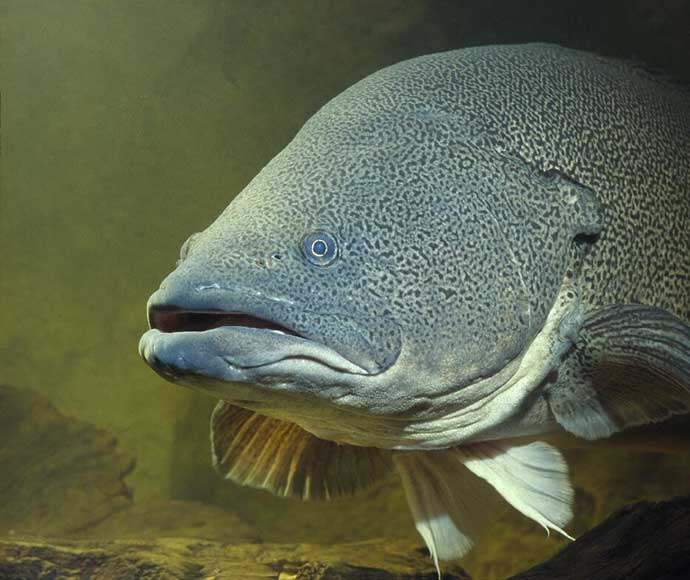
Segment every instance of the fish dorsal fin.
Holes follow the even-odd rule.
[[[546,399],[557,421],[569,432],[590,440],[606,437],[627,427],[662,421],[672,416],[690,412],[690,327],[674,315],[660,308],[636,304],[607,306],[588,314],[580,331],[575,350],[562,363],[556,380],[545,388]]]
[[[268,490],[277,495],[305,499],[326,499],[349,495],[372,484],[390,473],[391,465],[388,452],[379,449],[342,445],[316,437],[295,424],[259,414],[233,405],[224,401],[219,401],[212,414],[211,423],[212,454],[214,467],[226,478],[241,484]]]
[[[536,442],[525,445],[516,445],[510,442],[486,442],[441,451],[425,452],[401,452],[393,455],[393,460],[402,482],[418,530],[430,551],[440,576],[439,560],[449,560],[459,558],[469,551],[491,518],[490,514],[497,498],[496,492],[521,513],[545,527],[547,532],[552,529],[572,539],[562,528],[571,518],[573,492],[569,481],[567,467],[559,452],[548,444]]]

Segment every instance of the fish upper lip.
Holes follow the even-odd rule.
[[[147,316],[151,330],[143,335],[140,344],[140,354],[151,367],[175,367],[175,362],[165,361],[168,357],[162,352],[158,352],[168,335],[170,339],[193,338],[202,335],[217,336],[225,332],[235,332],[239,342],[243,343],[242,347],[231,349],[229,353],[219,353],[226,363],[238,369],[250,370],[270,366],[285,360],[296,359],[310,360],[338,371],[368,376],[372,372],[351,360],[327,345],[308,337],[285,325],[245,312],[206,308],[186,308],[171,304],[162,304],[149,301]],[[263,335],[280,348],[267,352],[264,360],[252,362],[241,360],[254,340]],[[185,359],[178,354],[171,358],[178,361]]]

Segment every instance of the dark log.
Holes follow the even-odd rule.
[[[672,500],[654,503],[650,502],[641,502],[625,507],[586,533],[549,560],[511,578],[510,580],[688,580],[690,576],[690,497],[679,497]]]

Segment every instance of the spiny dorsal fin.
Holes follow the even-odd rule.
[[[379,449],[342,445],[317,438],[297,425],[240,408],[220,400],[214,410],[211,420],[211,436],[213,463],[215,468],[225,477],[243,485],[266,489],[277,495],[305,499],[327,499],[351,494],[370,485],[390,473],[391,465],[388,452]]]

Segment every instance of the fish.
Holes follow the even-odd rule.
[[[465,556],[490,520],[487,506],[498,496],[534,522],[572,539],[565,529],[573,514],[573,491],[565,459],[547,437],[560,432],[589,441],[690,412],[690,91],[637,65],[547,43],[474,47],[417,57],[383,69],[347,88],[316,112],[207,229],[186,239],[177,265],[147,301],[148,330],[139,341],[140,355],[161,377],[219,398],[211,418],[212,464],[227,479],[290,497],[325,499],[351,494],[395,474],[400,479],[417,528],[441,576],[440,562]]]

